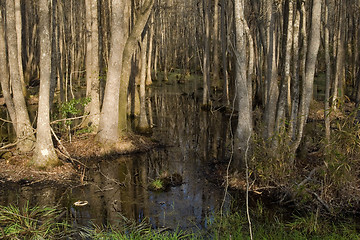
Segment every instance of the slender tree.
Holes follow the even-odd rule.
[[[246,48],[246,41],[245,24],[247,24],[244,15],[244,0],[236,0],[234,9],[235,11],[235,18],[236,50],[236,65],[235,73],[236,81],[235,85],[236,89],[235,97],[238,104],[238,124],[236,129],[235,140],[235,148],[237,152],[237,158],[235,163],[238,167],[242,166],[239,164],[246,159],[244,159],[247,150],[249,147],[249,142],[252,132],[252,123],[251,110],[249,98],[248,88],[247,83],[248,85],[246,70],[247,65]]]
[[[40,85],[39,100],[37,124],[36,144],[31,164],[39,168],[49,168],[61,164],[56,154],[51,136],[50,119],[50,86],[51,64],[51,47],[50,24],[50,13],[49,8],[50,4],[50,0],[39,0],[39,25],[40,33],[39,31],[40,39]]]
[[[12,84],[13,99],[16,115],[16,130],[18,141],[17,148],[22,152],[26,152],[32,150],[34,143],[35,138],[34,137],[33,129],[30,123],[29,116],[27,110],[25,101],[22,90],[21,78],[19,68],[18,54],[17,41],[16,28],[15,7],[14,0],[6,1],[6,32],[8,47],[8,51],[9,67],[11,86]]]

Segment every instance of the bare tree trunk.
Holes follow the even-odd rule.
[[[292,85],[291,94],[292,98],[291,107],[290,119],[289,132],[291,139],[295,139],[296,130],[299,105],[299,96],[300,92],[299,87],[299,65],[300,67],[299,60],[299,50],[300,52],[299,45],[300,25],[300,10],[297,10],[295,19],[294,23],[293,36],[293,72]]]
[[[22,86],[22,90],[25,97],[27,93],[26,84],[24,80],[24,74],[22,60],[22,28],[21,11],[21,7],[20,0],[15,0],[15,9],[16,29],[17,41],[18,57],[18,61],[20,78]]]
[[[330,94],[331,74],[331,64],[330,60],[329,39],[330,39],[329,32],[329,16],[328,18],[329,10],[329,0],[325,0],[325,14],[324,18],[325,23],[324,34],[325,59],[326,65],[326,78],[325,95],[324,106],[325,134],[326,143],[327,145],[330,141],[330,115],[329,117],[330,111],[330,106],[329,102],[330,98]]]
[[[121,76],[121,84],[119,102],[118,127],[121,134],[127,133],[127,108],[129,79],[131,71],[131,58],[137,46],[137,42],[140,37],[142,32],[151,12],[155,0],[149,0],[144,3],[139,11],[139,14],[137,18],[133,28],[126,42],[123,53]]]
[[[138,127],[140,131],[145,131],[145,132],[149,129],[149,125],[146,112],[146,94],[145,90],[146,84],[146,72],[147,64],[146,57],[147,47],[148,33],[145,33],[145,35],[141,43],[141,53],[140,51],[141,58],[140,87],[140,92],[139,90],[140,96],[140,114],[139,125]]]
[[[222,57],[223,77],[223,103],[226,107],[230,105],[229,95],[229,91],[227,71],[227,55],[226,57],[227,49],[227,45],[226,28],[225,23],[226,25],[225,18],[225,6],[226,8],[225,0],[221,0],[221,39]]]
[[[99,124],[100,118],[100,91],[99,68],[99,56],[98,49],[99,51],[98,34],[98,15],[97,0],[91,0],[91,55],[88,57],[91,57],[90,74],[90,81],[91,85],[90,94],[91,98],[90,107],[89,125],[91,126],[93,132],[97,132]]]
[[[278,96],[278,85],[277,81],[276,60],[276,46],[275,41],[276,43],[275,30],[275,22],[273,10],[273,0],[267,0],[267,25],[268,23],[267,30],[267,63],[266,86],[266,102],[265,109],[264,118],[266,125],[265,135],[265,139],[271,138],[273,135],[275,124],[276,111],[276,107]]]
[[[210,83],[210,50],[209,46],[210,34],[209,10],[209,6],[208,0],[203,0],[204,21],[205,30],[204,41],[204,46],[203,67],[203,98],[202,103],[204,106],[208,105],[210,97],[210,87],[209,89]]]
[[[310,35],[309,44],[306,57],[306,63],[305,76],[303,76],[303,86],[301,99],[300,104],[299,117],[299,121],[297,135],[296,139],[292,145],[292,152],[295,153],[301,141],[303,134],[303,130],[308,116],[310,104],[313,94],[313,84],[315,72],[315,68],[320,42],[320,31],[321,9],[321,0],[314,0],[313,3],[312,9],[311,30]]]
[[[7,109],[9,113],[11,121],[13,122],[13,126],[16,132],[17,123],[16,116],[15,107],[11,96],[10,85],[10,78],[7,59],[6,52],[6,47],[5,34],[4,23],[5,23],[4,19],[2,15],[2,11],[0,11],[0,73],[1,79],[0,77],[1,88],[5,101]]]
[[[281,85],[280,94],[278,102],[276,119],[275,132],[279,132],[284,130],[286,117],[286,105],[288,97],[290,94],[289,89],[291,80],[290,69],[292,51],[293,31],[293,1],[291,0],[288,3],[288,12],[286,42],[285,55],[285,59],[283,72],[283,76],[281,81]]]
[[[235,167],[241,167],[241,163],[245,160],[245,155],[247,150],[249,146],[249,140],[251,136],[252,132],[252,126],[251,109],[249,103],[249,97],[248,93],[246,69],[247,65],[246,50],[246,41],[245,24],[247,24],[244,15],[244,0],[236,0],[234,4],[235,16],[236,40],[236,76],[236,99],[238,103],[238,123],[235,136],[235,148],[237,152],[235,162]]]
[[[211,83],[212,83],[212,87],[216,89],[220,89],[222,87],[221,82],[219,76],[219,68],[220,64],[219,57],[219,10],[218,6],[219,4],[219,0],[215,0],[214,3],[213,27],[213,67],[212,71],[213,75]]]
[[[154,37],[154,13],[152,13],[151,18],[149,32],[149,39],[148,54],[147,61],[146,78],[146,85],[148,85],[152,84],[151,70],[152,62],[153,43]]]
[[[35,149],[31,164],[41,169],[51,168],[57,165],[61,164],[56,154],[51,137],[50,120],[50,103],[49,101],[50,97],[51,53],[51,44],[50,27],[49,25],[50,21],[49,0],[39,0],[39,25],[40,33],[39,31],[40,39],[40,85],[39,100],[37,124],[37,129]]]
[[[32,127],[30,122],[22,89],[21,79],[19,69],[19,65],[17,47],[16,25],[15,14],[15,10],[14,1],[6,1],[6,11],[7,31],[6,31],[8,47],[9,59],[9,65],[10,79],[12,84],[14,107],[15,105],[16,116],[17,132],[16,130],[18,141],[17,148],[22,152],[26,152],[30,151],[33,147],[34,141],[34,135]]]
[[[98,140],[104,144],[113,144],[117,141],[119,136],[118,127],[119,95],[120,89],[120,84],[119,77],[121,73],[123,58],[123,52],[126,41],[126,12],[127,0],[112,0],[111,31],[111,45],[106,84],[103,105],[100,117],[100,122],[97,136]]]
[[[339,26],[336,47],[337,45],[336,58],[336,63],[335,76],[333,90],[332,108],[336,109],[339,102],[340,101],[341,102],[344,94],[343,91],[343,72],[345,56],[345,35],[344,30],[345,20],[343,15],[343,9],[346,7],[339,3]]]

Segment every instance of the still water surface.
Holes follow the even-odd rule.
[[[62,188],[51,186],[27,186],[14,184],[12,189],[2,190],[0,198],[0,204],[13,204],[22,205],[29,201],[31,205],[60,205],[69,208],[69,215],[73,220],[73,224],[82,226],[88,225],[92,222],[96,224],[116,224],[121,218],[120,214],[130,219],[134,219],[140,222],[146,217],[154,228],[165,227],[172,229],[178,228],[204,228],[213,214],[219,210],[224,198],[224,189],[213,182],[217,162],[224,162],[228,154],[225,149],[229,148],[229,137],[230,133],[229,118],[224,116],[218,111],[204,111],[200,110],[201,99],[200,82],[192,81],[185,84],[160,84],[152,86],[149,93],[149,102],[148,109],[153,114],[149,115],[154,126],[151,137],[159,141],[168,147],[154,149],[147,153],[123,156],[111,159],[96,159],[87,173],[87,184],[71,188]],[[184,178],[182,186],[172,187],[168,192],[150,192],[147,187],[150,182],[165,171],[171,174],[178,173]],[[79,200],[88,201],[88,205],[84,207],[74,207],[73,203]],[[225,197],[225,209],[228,205],[229,197]]]

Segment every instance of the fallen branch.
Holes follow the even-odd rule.
[[[327,203],[323,200],[321,198],[318,194],[312,191],[308,190],[306,190],[306,191],[316,197],[316,198],[323,206],[330,214],[331,212],[331,210]]]
[[[311,180],[313,176],[317,170],[319,168],[314,168],[306,178],[299,184],[298,183],[298,187],[300,187],[304,185]]]
[[[74,164],[74,161],[78,163],[84,167],[87,168],[87,166],[85,164],[80,161],[76,159],[72,158],[68,151],[66,149],[61,142],[61,141],[56,135],[53,129],[51,127],[50,129],[53,135],[61,147],[62,149],[65,153],[64,153],[57,149],[56,150],[61,154],[72,161]]]

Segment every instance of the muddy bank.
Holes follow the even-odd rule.
[[[114,149],[108,150],[104,150],[99,143],[97,143],[93,134],[85,134],[73,137],[72,142],[66,141],[62,143],[57,143],[56,150],[63,164],[50,170],[38,170],[28,164],[32,156],[32,153],[26,154],[17,154],[15,147],[2,154],[0,161],[0,183],[3,185],[9,183],[18,183],[22,185],[30,185],[38,183],[47,184],[65,185],[69,186],[83,183],[83,175],[84,169],[88,168],[86,161],[90,159],[94,161],[99,158],[103,159],[107,157],[145,152],[159,146],[158,143],[140,135],[130,134],[121,138]]]

